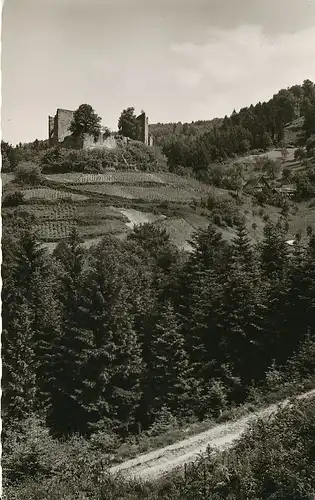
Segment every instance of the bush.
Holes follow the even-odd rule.
[[[82,438],[74,437],[66,442],[61,442],[51,437],[48,428],[35,416],[22,423],[21,428],[7,431],[3,444],[2,466],[3,482],[7,500],[15,498],[20,499],[43,498],[85,498],[84,493],[86,487],[92,489],[92,484],[97,470],[98,475],[103,463],[101,453],[93,441],[91,445]],[[38,496],[33,495],[33,491],[37,491]],[[66,496],[71,492],[75,496]]]
[[[41,158],[42,172],[49,173],[81,172],[88,173],[95,173],[113,169],[128,170],[153,171],[167,171],[167,161],[165,157],[158,148],[149,147],[140,142],[134,141],[110,150],[103,148],[98,148],[90,150],[83,150],[54,148],[45,152]]]
[[[41,180],[41,170],[40,166],[32,162],[22,162],[17,166],[16,173],[16,182],[22,184],[30,185],[34,185],[38,184]]]
[[[177,428],[178,426],[177,420],[166,406],[163,406],[159,412],[156,418],[154,423],[149,430],[148,433],[149,436],[156,436],[168,431],[168,430]]]
[[[3,197],[2,204],[5,207],[16,207],[24,203],[24,196],[22,192],[20,190],[16,190],[15,192],[9,193]]]

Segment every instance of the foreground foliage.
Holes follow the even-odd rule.
[[[238,500],[242,498],[256,500],[289,499],[311,500],[315,493],[315,446],[315,404],[313,400],[298,402],[278,412],[276,416],[267,421],[259,420],[251,425],[247,432],[231,450],[218,454],[209,449],[206,457],[201,458],[178,473],[150,484],[125,481],[121,478],[110,477],[107,471],[108,467],[103,458],[102,446],[111,447],[110,440],[105,441],[96,436],[88,442],[77,437],[66,443],[61,443],[52,439],[45,428],[35,420],[27,421],[21,431],[8,436],[4,458],[2,465],[5,477],[5,499],[26,500],[37,500],[66,498],[70,500],[106,500],[110,499],[131,500],[168,500],[225,499]]]

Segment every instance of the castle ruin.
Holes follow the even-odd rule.
[[[74,111],[65,109],[58,108],[55,116],[48,116],[48,129],[49,147],[53,147],[59,145],[63,147],[72,147],[84,149],[102,148],[111,149],[115,148],[117,145],[117,137],[119,137],[119,142],[128,143],[128,138],[112,134],[108,135],[108,130],[102,127],[98,137],[96,138],[87,134],[84,134],[83,138],[74,138],[69,129],[74,115]],[[149,136],[149,129],[148,118],[143,111],[137,118],[137,121],[139,129],[139,141],[152,147],[154,138]]]

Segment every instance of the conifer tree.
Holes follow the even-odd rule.
[[[41,266],[35,271],[32,282],[32,301],[31,305],[32,315],[32,327],[34,343],[37,392],[36,406],[38,410],[45,411],[50,404],[50,400],[52,388],[51,384],[54,377],[56,348],[57,343],[60,339],[62,328],[62,307],[58,295],[58,291],[60,286],[59,273],[59,269],[54,260],[48,254]]]
[[[259,359],[261,339],[262,320],[261,316],[262,310],[262,297],[257,263],[251,243],[247,233],[245,223],[241,220],[238,224],[236,237],[233,241],[231,248],[231,257],[226,276],[224,287],[224,302],[222,306],[222,315],[220,321],[220,326],[222,330],[222,336],[229,364],[235,368],[237,374],[242,378],[244,385],[261,375],[259,368]]]
[[[2,414],[6,429],[11,426],[14,427],[31,415],[35,409],[36,386],[35,357],[32,326],[32,315],[26,300],[16,291],[11,296],[12,303],[4,304],[6,320],[4,321],[2,333],[2,359],[3,363],[2,382]]]
[[[270,222],[267,223],[264,230],[264,239],[261,246],[261,253],[260,253],[263,283],[265,283],[266,289],[266,294],[265,323],[263,339],[264,347],[264,356],[266,366],[270,366],[273,360],[278,364],[285,360],[282,345],[286,336],[286,319],[285,310],[286,298],[288,291],[288,268],[289,264],[288,255],[288,250],[285,237],[286,231],[284,225],[280,219],[277,224]]]
[[[282,221],[280,218],[277,224],[270,221],[267,222],[264,229],[264,238],[261,247],[261,261],[262,271],[264,275],[270,283],[281,283],[285,277],[288,265],[288,251],[285,236],[286,232]]]
[[[119,243],[104,239],[95,250],[90,260],[91,270],[88,275],[85,284],[85,307],[86,320],[92,333],[93,343],[93,348],[90,352],[84,372],[84,403],[91,431],[100,428],[122,430],[133,424],[140,397],[140,378],[142,370],[141,350],[135,330],[133,317],[131,312],[133,305],[132,288],[133,272],[132,263],[127,264],[127,256],[119,252]]]
[[[315,237],[311,232],[306,248],[299,249],[297,245],[289,272],[289,288],[287,298],[286,309],[288,338],[284,347],[292,354],[293,349],[296,349],[297,344],[304,338],[307,332],[311,335],[315,335],[314,317],[315,311]]]
[[[183,416],[187,410],[187,405],[190,395],[190,391],[188,361],[184,339],[181,333],[179,319],[175,312],[173,306],[168,302],[162,305],[157,323],[155,326],[151,342],[151,357],[148,369],[149,375],[151,382],[150,393],[152,400],[152,406],[151,411],[155,412],[160,410],[164,404],[174,415]]]
[[[84,319],[82,310],[81,297],[83,286],[83,276],[84,252],[80,244],[77,231],[73,229],[68,241],[59,245],[54,253],[60,266],[60,281],[59,298],[61,305],[61,319],[62,323],[60,335],[55,338],[51,346],[51,352],[47,351],[46,365],[51,367],[48,387],[50,406],[48,412],[47,420],[51,428],[56,435],[67,436],[76,432],[85,433],[88,425],[83,399],[84,371],[92,345],[92,336],[88,329],[84,327]]]
[[[212,225],[206,230],[202,231],[193,239],[192,244],[195,250],[183,267],[178,280],[178,291],[174,298],[175,306],[180,315],[183,334],[185,339],[194,386],[193,396],[191,404],[193,409],[201,418],[204,414],[204,409],[208,407],[208,381],[213,377],[221,376],[221,367],[226,361],[225,353],[222,349],[222,339],[218,319],[221,313],[223,296],[223,286],[225,271],[228,260],[229,250],[221,235]]]
[[[4,266],[2,293],[3,358],[4,366],[3,388],[4,392],[4,406],[7,417],[19,420],[26,418],[35,409],[36,389],[36,338],[34,327],[37,312],[34,303],[34,286],[37,274],[41,269],[44,254],[36,240],[36,234],[26,229],[17,232],[16,238],[12,238],[9,234],[5,234],[4,249]]]

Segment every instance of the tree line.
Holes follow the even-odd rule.
[[[315,331],[314,318],[315,283],[315,235],[309,229],[307,246],[303,246],[298,237],[294,250],[289,252],[283,221],[266,223],[263,241],[258,245],[252,245],[242,219],[237,222],[237,235],[231,245],[226,243],[213,225],[197,233],[192,242],[194,252],[185,255],[172,246],[166,233],[148,224],[138,226],[124,242],[107,236],[87,253],[82,246],[74,229],[68,241],[59,243],[53,254],[49,255],[40,247],[34,234],[26,228],[26,221],[15,216],[5,225],[3,234],[2,301],[3,411],[4,431],[17,427],[31,415],[41,415],[53,436],[66,438],[74,434],[89,436],[98,431],[115,432],[124,437],[149,428],[165,410],[180,420],[190,415],[201,420],[244,401],[252,388],[262,385],[271,366],[284,367],[294,355],[303,357],[302,370],[307,371],[311,365]]]
[[[155,144],[160,146],[168,159],[169,165],[172,170],[181,169],[185,170],[189,169],[195,172],[206,169],[210,163],[221,162],[232,157],[245,154],[251,151],[265,151],[273,145],[281,145],[285,138],[285,126],[296,119],[302,117],[305,121],[302,135],[299,139],[299,143],[303,145],[308,141],[309,149],[314,149],[315,84],[309,80],[305,80],[302,85],[296,85],[286,89],[282,89],[267,102],[259,103],[241,109],[238,113],[234,110],[230,117],[226,116],[221,120],[216,119],[208,122],[178,123],[149,125],[155,140]]]

